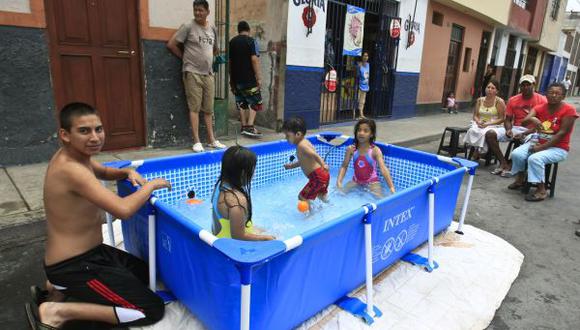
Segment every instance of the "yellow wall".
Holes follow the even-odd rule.
[[[454,8],[460,11],[471,15],[475,14],[476,18],[491,23],[507,26],[509,18],[512,0],[433,0],[435,1]]]
[[[566,1],[561,2],[557,20],[553,20],[550,14],[550,8],[552,0],[548,1],[548,9],[544,18],[543,26],[541,36],[539,41],[537,45],[546,49],[550,51],[557,51],[559,45],[560,35],[564,21],[565,15]]]

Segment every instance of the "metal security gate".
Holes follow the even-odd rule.
[[[214,77],[215,81],[214,114],[215,126],[215,134],[218,136],[223,136],[228,134],[228,109],[229,81],[227,63],[227,58],[229,42],[229,8],[230,0],[215,0],[215,25],[217,32],[217,36],[218,48],[220,51],[219,55],[214,63],[214,69],[217,70]]]
[[[323,83],[321,86],[321,113],[320,120],[321,124],[325,124],[343,121],[353,120],[358,107],[358,87],[356,79],[357,64],[361,59],[342,55],[343,47],[343,38],[346,10],[347,5],[351,5],[366,9],[364,32],[363,51],[369,52],[369,62],[371,67],[370,78],[370,91],[366,98],[365,115],[375,117],[389,116],[391,113],[393,73],[396,61],[396,41],[389,36],[388,29],[391,19],[398,14],[398,2],[391,0],[328,0],[327,5],[327,19],[325,49],[325,75],[332,69],[336,70],[337,75],[336,92],[329,92]]]

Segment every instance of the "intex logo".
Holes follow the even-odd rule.
[[[409,208],[394,216],[390,218],[385,220],[385,221],[383,229],[383,233],[387,232],[393,228],[398,226],[412,218],[412,213],[415,207],[413,206]]]

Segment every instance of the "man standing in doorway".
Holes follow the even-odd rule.
[[[183,24],[167,43],[168,49],[183,61],[183,81],[186,94],[193,140],[193,152],[204,152],[199,136],[199,112],[203,112],[204,121],[207,128],[208,140],[207,147],[222,149],[226,147],[215,139],[213,129],[214,79],[212,68],[213,56],[218,53],[216,28],[207,20],[209,13],[209,3],[205,0],[195,0],[193,3],[194,19],[187,23]]]
[[[570,88],[572,85],[572,83],[570,79],[570,75],[566,75],[565,81],[564,79],[562,82],[562,83],[566,89],[566,94],[569,95],[570,95]]]
[[[260,90],[261,86],[259,55],[255,40],[249,36],[250,30],[249,24],[245,21],[240,21],[238,25],[238,35],[230,40],[229,45],[229,59],[230,87],[236,98],[236,105],[240,113],[242,127],[241,134],[253,137],[260,137],[261,133],[254,127],[254,121],[256,116],[256,112],[262,111],[263,108]]]

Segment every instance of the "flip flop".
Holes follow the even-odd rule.
[[[508,186],[508,189],[513,190],[518,190],[522,188],[523,188],[524,184],[522,183],[513,183]]]
[[[546,193],[543,195],[539,195],[536,193],[532,193],[534,194],[530,194],[526,195],[525,200],[528,201],[533,202],[537,202],[542,201],[547,198],[547,193]]]
[[[25,303],[25,309],[28,321],[30,326],[32,330],[58,330],[58,328],[45,324],[41,322],[40,322],[38,314],[38,307],[34,306],[29,303]]]
[[[32,301],[36,306],[38,306],[46,301],[48,295],[48,291],[47,290],[43,290],[37,286],[35,285],[34,285],[30,287],[30,293]]]
[[[500,167],[498,167],[496,168],[490,172],[493,175],[500,175],[504,170]]]

